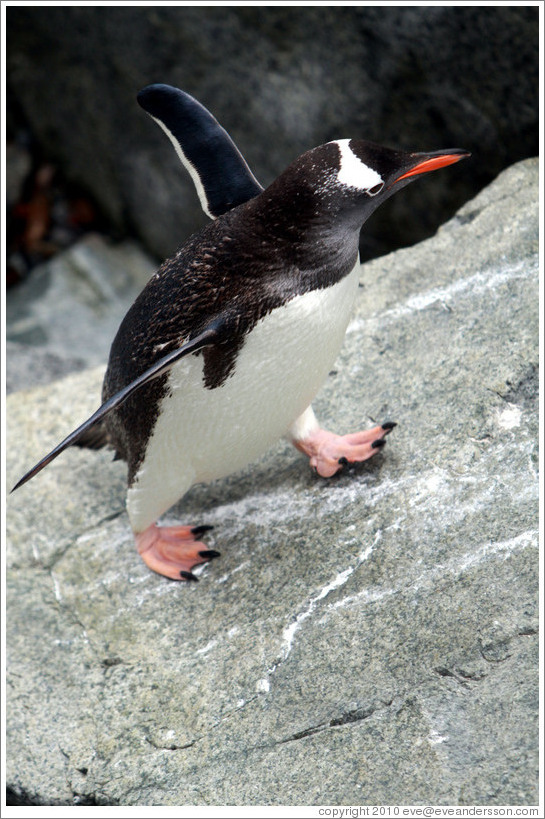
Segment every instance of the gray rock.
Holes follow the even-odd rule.
[[[96,234],[89,234],[67,250],[34,269],[28,279],[8,291],[6,310],[7,366],[7,392],[46,383],[72,371],[97,365],[107,360],[112,340],[125,313],[158,265],[131,240],[113,244]]]
[[[32,159],[29,151],[24,146],[14,143],[6,144],[6,210],[8,211],[12,208],[22,195],[23,191],[24,182],[31,169],[31,165]]]
[[[203,102],[232,134],[261,182],[268,185],[300,152],[333,138],[360,137],[408,150],[429,150],[457,146],[470,150],[476,159],[453,172],[434,175],[420,191],[408,190],[374,215],[363,235],[364,259],[431,235],[442,222],[509,164],[538,153],[538,86],[539,38],[538,7],[480,5],[466,8],[424,4],[418,7],[361,6],[215,7],[91,7],[75,6],[10,8],[7,15],[8,122],[12,131],[26,124],[45,156],[57,162],[65,175],[92,193],[102,209],[119,230],[133,230],[156,256],[170,256],[182,239],[205,221],[190,181],[165,136],[136,105],[135,93],[150,82],[166,82],[183,88]]]
[[[124,509],[124,467],[105,452],[68,451],[8,500],[8,624],[7,782],[14,792],[37,804],[202,805],[430,804],[537,805],[538,748],[538,461],[538,161],[533,159],[510,168],[428,241],[362,266],[360,299],[341,355],[315,406],[325,425],[342,432],[388,417],[399,422],[386,448],[371,461],[328,481],[314,477],[301,457],[283,444],[241,474],[192,490],[166,519],[217,525],[208,542],[223,555],[203,570],[200,584],[175,584],[149,572],[135,553]],[[100,368],[8,398],[7,478],[9,484],[97,406]]]

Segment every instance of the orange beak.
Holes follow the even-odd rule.
[[[422,173],[426,173],[455,163],[466,157],[470,156],[470,152],[462,152],[458,153],[447,153],[431,157],[420,162],[414,167],[396,179],[396,183],[402,180]]]

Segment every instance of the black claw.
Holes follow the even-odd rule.
[[[192,534],[198,537],[213,529],[214,527],[210,525],[201,525],[199,526],[193,527],[191,530],[191,534]]]
[[[202,557],[206,559],[212,560],[213,559],[221,556],[219,551],[214,550],[201,550],[198,554]]]
[[[372,442],[371,447],[374,448],[381,448],[385,446],[386,442],[384,439],[379,439]]]
[[[388,431],[394,428],[397,424],[396,422],[388,421],[382,425],[382,429],[386,431]]]
[[[180,571],[180,576],[185,580],[198,582],[199,578],[190,572],[181,570],[183,571]]]
[[[338,463],[343,466],[346,466],[348,463],[347,457],[343,456],[342,457],[338,459]]]

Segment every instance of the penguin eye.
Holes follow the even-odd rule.
[[[381,192],[385,184],[381,182],[367,190],[367,194],[371,196],[374,196]]]

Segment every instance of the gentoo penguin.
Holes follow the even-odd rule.
[[[128,464],[127,511],[140,555],[151,570],[173,579],[195,580],[192,568],[219,555],[198,540],[209,526],[158,526],[157,521],[195,483],[213,480],[243,468],[284,435],[309,458],[311,466],[323,477],[332,476],[346,464],[363,461],[376,453],[395,424],[388,422],[369,430],[341,436],[320,428],[311,406],[341,347],[358,286],[358,240],[362,224],[384,200],[420,176],[470,156],[462,149],[410,154],[356,139],[337,139],[303,153],[264,191],[227,133],[204,107],[186,93],[164,85],[153,85],[140,92],[138,101],[166,132],[195,183],[204,211],[214,219],[191,237],[156,272],[127,313],[113,341],[103,387],[102,406],[22,478],[14,488],[21,486],[70,445],[110,445]]]

